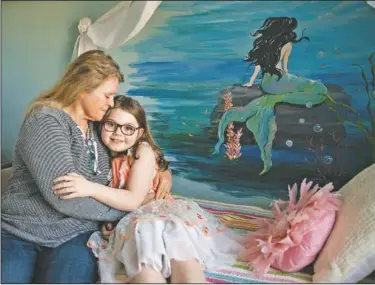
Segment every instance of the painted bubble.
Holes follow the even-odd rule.
[[[287,140],[286,142],[286,146],[290,148],[291,147],[293,146],[293,141],[291,140]]]
[[[299,121],[300,124],[304,124],[305,123],[305,119],[304,118],[300,118]]]
[[[313,126],[313,131],[317,133],[319,133],[323,131],[323,129],[321,125],[319,124],[317,124]]]
[[[323,159],[324,164],[330,164],[334,161],[333,160],[332,156],[328,155],[325,155]]]
[[[307,102],[306,105],[307,108],[312,108],[313,104],[311,102]]]

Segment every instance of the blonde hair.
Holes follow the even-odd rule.
[[[96,89],[105,80],[111,77],[116,77],[120,82],[124,82],[124,78],[117,63],[113,60],[111,56],[107,55],[102,51],[98,50],[92,50],[82,54],[69,64],[60,80],[50,89],[42,93],[31,102],[25,114],[25,117],[37,109],[46,106],[57,108],[61,108],[69,106],[74,103],[82,92],[86,92],[89,93]]]
[[[138,101],[130,97],[121,95],[115,97],[114,102],[114,106],[109,109],[103,117],[102,121],[106,120],[114,109],[119,109],[129,113],[133,115],[136,119],[139,125],[139,127],[144,129],[143,135],[137,140],[135,144],[132,148],[132,152],[130,154],[132,158],[137,159],[136,155],[138,147],[142,142],[147,142],[151,147],[156,155],[158,166],[161,171],[164,171],[168,169],[169,163],[164,157],[164,155],[160,148],[157,145],[154,140],[148,125],[145,112],[143,108]]]

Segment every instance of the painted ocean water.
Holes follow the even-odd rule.
[[[122,47],[121,53],[137,53],[137,59],[128,65],[134,70],[129,76],[131,87],[127,93],[139,99],[149,114],[149,121],[155,138],[170,160],[175,177],[173,191],[187,196],[243,204],[257,200],[253,204],[267,204],[270,199],[287,197],[287,184],[297,182],[293,180],[287,183],[282,179],[286,175],[280,169],[288,169],[282,165],[300,165],[302,173],[307,163],[305,158],[309,155],[307,151],[280,148],[273,150],[273,171],[268,175],[258,176],[261,166],[259,149],[254,145],[243,145],[241,158],[231,162],[222,155],[211,156],[216,141],[208,136],[206,131],[211,125],[210,117],[218,102],[217,94],[229,87],[246,83],[254,70],[243,59],[252,47],[253,37],[249,34],[255,32],[268,17],[281,16],[295,17],[298,21],[297,35],[301,36],[302,30],[311,39],[294,45],[289,61],[289,73],[342,87],[351,98],[351,106],[361,113],[366,113],[367,95],[359,68],[351,64],[361,64],[370,76],[368,57],[375,49],[375,10],[364,2],[330,1],[289,2],[235,1],[186,1],[180,2],[164,1],[155,13],[168,13],[172,15],[163,25],[154,27],[149,36],[136,44]],[[346,138],[350,143],[359,145],[360,151],[345,157],[340,163],[347,164],[349,169],[353,164],[352,175],[362,167],[361,158],[368,151],[363,145],[363,135],[349,126],[346,130]],[[358,159],[357,164],[353,163],[353,157]],[[256,84],[261,83],[258,77]]]

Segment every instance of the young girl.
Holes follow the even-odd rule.
[[[170,197],[164,200],[154,200],[142,206],[141,205],[153,195],[153,181],[157,168],[166,169],[168,164],[161,151],[154,142],[147,123],[145,112],[137,101],[129,97],[121,96],[115,98],[114,107],[109,110],[103,119],[101,126],[101,137],[103,142],[109,149],[114,157],[112,164],[112,179],[111,188],[89,182],[76,174],[71,174],[58,178],[55,182],[65,181],[65,188],[57,186],[54,190],[62,199],[70,199],[80,197],[91,197],[113,208],[132,212],[121,219],[107,242],[98,231],[90,237],[88,244],[99,259],[99,269],[102,283],[120,282],[115,276],[126,272],[127,278],[120,281],[135,283],[165,283],[170,276],[172,283],[205,283],[204,269],[211,269],[222,264],[232,264],[242,247],[239,238],[213,215],[200,208],[195,202],[187,199],[174,199]]]

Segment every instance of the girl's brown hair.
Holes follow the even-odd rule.
[[[69,64],[60,80],[49,90],[44,92],[31,102],[26,112],[26,116],[36,109],[46,106],[61,108],[69,106],[75,102],[81,93],[85,92],[89,93],[94,90],[107,79],[111,77],[117,78],[120,83],[124,81],[124,77],[117,63],[113,60],[111,56],[107,55],[102,51],[98,50],[92,50],[82,54]]]
[[[137,159],[140,157],[136,157],[137,150],[139,145],[143,142],[147,142],[151,147],[156,155],[158,165],[160,170],[164,171],[168,169],[169,163],[164,157],[164,155],[160,148],[157,146],[153,138],[148,125],[145,112],[143,108],[138,101],[127,96],[121,95],[117,95],[114,100],[114,106],[107,111],[103,118],[103,122],[108,118],[112,110],[116,109],[120,109],[129,113],[133,115],[136,119],[139,125],[139,127],[144,129],[144,133],[137,141],[133,147],[130,155],[135,159]]]

